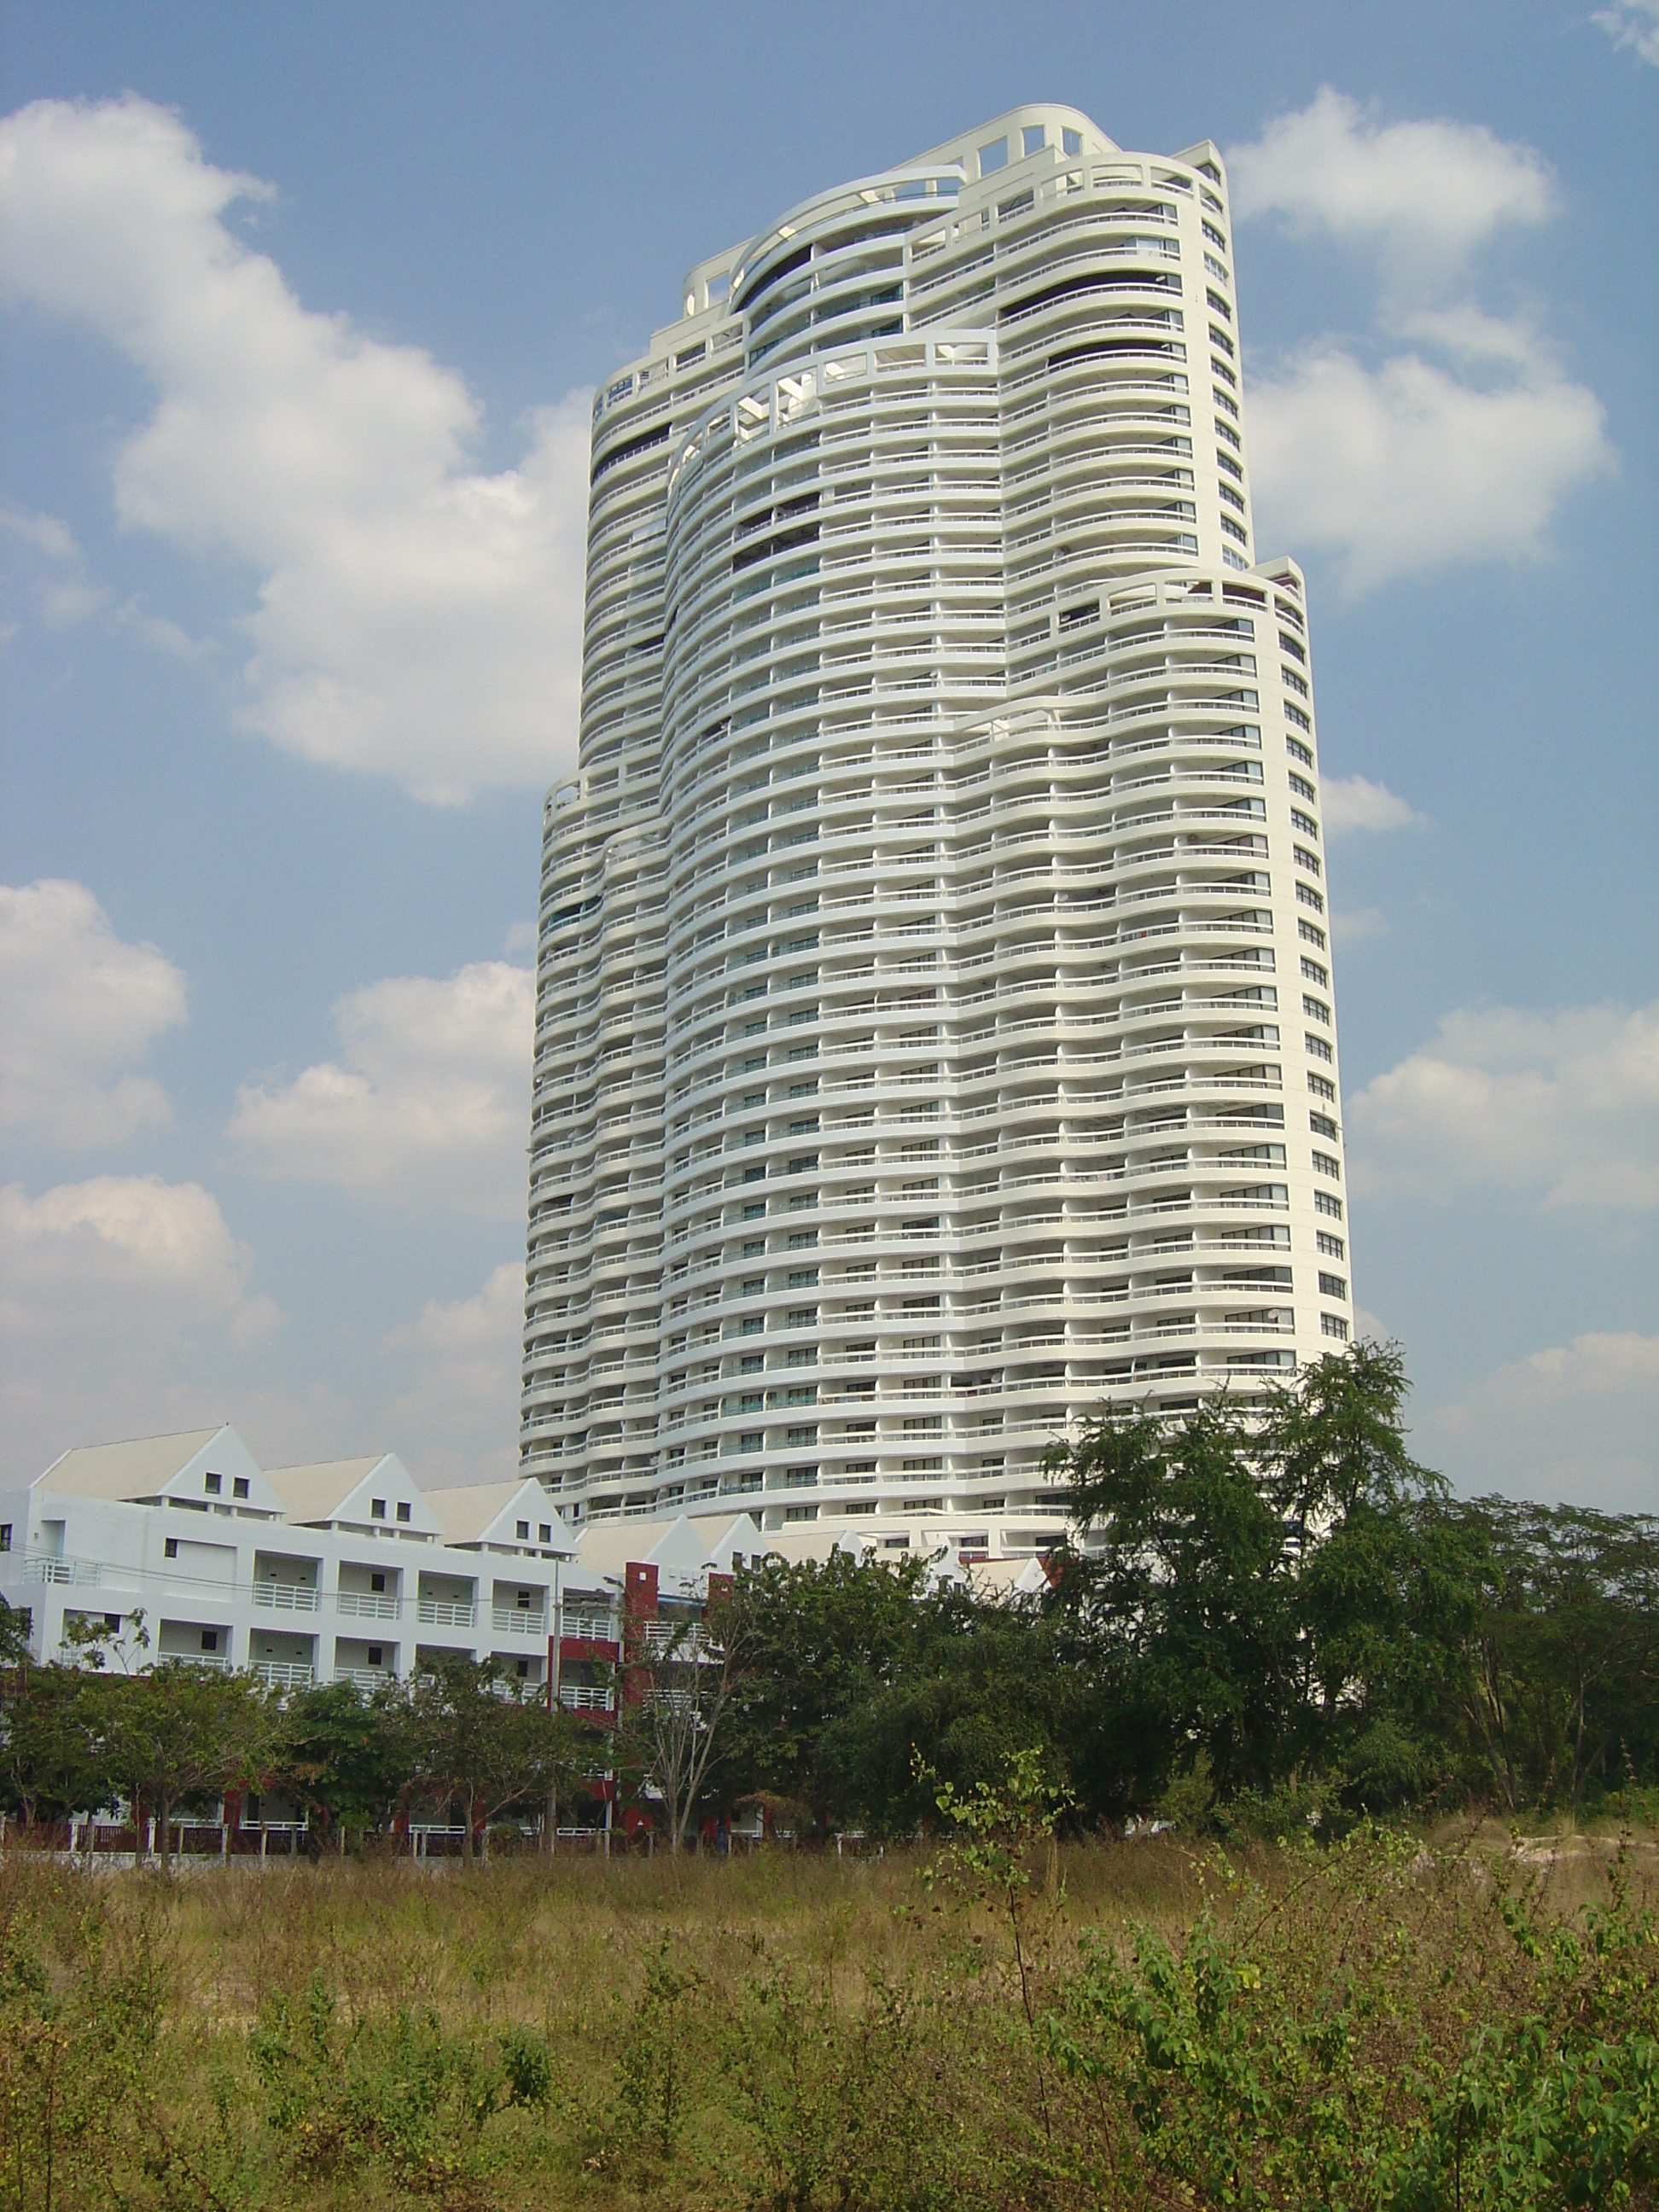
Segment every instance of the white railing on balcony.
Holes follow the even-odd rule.
[[[586,1614],[567,1612],[562,1614],[562,1634],[564,1638],[579,1641],[615,1643],[619,1639],[617,1627],[611,1616],[603,1613]]]
[[[348,1681],[362,1691],[371,1692],[395,1681],[396,1678],[389,1669],[337,1664],[333,1678],[336,1681]]]
[[[27,1554],[22,1562],[21,1577],[23,1582],[60,1584],[95,1585],[101,1580],[101,1569],[97,1562],[44,1554]]]
[[[544,1637],[549,1630],[546,1614],[519,1608],[497,1607],[494,1609],[492,1619],[494,1630],[498,1633],[538,1638]]]
[[[417,1601],[417,1620],[420,1625],[454,1629],[470,1629],[475,1626],[477,1607],[470,1602],[421,1597]]]
[[[320,1593],[312,1586],[282,1583],[272,1581],[255,1581],[252,1589],[252,1602],[257,1608],[277,1611],[313,1613],[320,1609]]]
[[[313,1680],[313,1668],[310,1662],[268,1660],[254,1662],[251,1670],[257,1680],[266,1687],[275,1689],[309,1688]]]
[[[612,1692],[606,1687],[586,1685],[562,1684],[559,1690],[559,1703],[566,1709],[580,1711],[610,1711],[612,1708]]]
[[[178,1653],[162,1650],[157,1653],[157,1663],[162,1665],[179,1665],[195,1671],[222,1672],[233,1672],[233,1661],[228,1655],[192,1652]]]
[[[337,1594],[337,1610],[343,1615],[362,1618],[394,1620],[399,1616],[400,1602],[396,1595],[340,1590]]]

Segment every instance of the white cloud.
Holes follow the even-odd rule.
[[[1546,1502],[1595,1505],[1607,1510],[1659,1511],[1659,1336],[1609,1333],[1585,1334],[1498,1370],[1461,1401],[1430,1411],[1421,1423],[1418,1449],[1467,1493],[1495,1491]]]
[[[1610,34],[1616,48],[1632,48],[1643,62],[1659,67],[1659,0],[1615,0],[1615,5],[1596,12],[1591,19]]]
[[[1449,120],[1408,121],[1384,126],[1352,100],[1325,86],[1306,109],[1275,118],[1255,142],[1231,149],[1227,156],[1234,211],[1240,220],[1276,212],[1300,234],[1322,232],[1343,242],[1380,248],[1397,281],[1416,283],[1443,276],[1504,227],[1538,225],[1553,212],[1556,198],[1548,166],[1532,148],[1503,142],[1486,128]]]
[[[1347,1103],[1347,1131],[1355,1187],[1363,1190],[1408,1190],[1443,1199],[1459,1188],[1483,1183],[1533,1194],[1549,1205],[1639,1211],[1659,1206],[1659,1000],[1644,1008],[1591,1007],[1545,1015],[1510,1009],[1453,1013],[1442,1021],[1437,1040],[1374,1080]]]
[[[1278,213],[1298,235],[1317,233],[1378,254],[1384,283],[1374,333],[1362,343],[1327,335],[1305,344],[1273,371],[1251,376],[1247,398],[1260,538],[1330,553],[1350,595],[1455,562],[1539,558],[1561,500],[1613,465],[1601,402],[1568,374],[1526,319],[1492,316],[1470,296],[1447,296],[1479,250],[1505,229],[1544,222],[1557,205],[1549,167],[1533,149],[1501,141],[1485,127],[1442,120],[1385,125],[1328,87],[1303,111],[1280,118],[1229,157],[1237,218]]]
[[[1325,777],[1320,791],[1327,836],[1336,836],[1352,831],[1387,832],[1404,828],[1423,826],[1425,818],[1384,786],[1358,775],[1349,778]]]
[[[572,757],[577,717],[589,413],[583,394],[535,415],[520,465],[488,477],[467,465],[481,411],[462,379],[416,347],[386,344],[299,303],[270,259],[250,251],[224,219],[235,202],[268,192],[252,179],[213,167],[179,118],[131,94],[100,105],[40,100],[0,124],[0,185],[8,205],[6,282],[12,298],[99,331],[149,378],[158,395],[154,414],[118,451],[113,489],[121,520],[204,554],[246,564],[260,578],[258,608],[248,616],[244,721],[284,749],[340,768],[392,776],[422,799],[446,803],[493,786],[543,786]]]
[[[0,1328],[5,1355],[0,1376],[0,1462],[13,1479],[27,1480],[70,1443],[100,1441],[222,1419],[226,1367],[266,1340],[281,1318],[269,1299],[247,1293],[251,1257],[233,1235],[214,1196],[193,1182],[171,1186],[156,1176],[105,1176],[57,1187],[32,1200],[15,1184],[0,1189]]]
[[[181,972],[153,945],[124,943],[91,890],[74,881],[49,879],[23,887],[0,886],[0,1129],[64,1149],[119,1143],[143,1127],[163,1125],[171,1118],[166,1095],[154,1079],[128,1072],[143,1059],[155,1039],[186,1018],[186,984]]]
[[[1355,596],[1397,577],[1458,562],[1536,559],[1547,551],[1547,530],[1561,500],[1577,486],[1607,471],[1613,463],[1601,404],[1589,389],[1567,379],[1543,349],[1532,345],[1522,366],[1487,385],[1468,384],[1415,351],[1368,367],[1342,343],[1321,340],[1278,373],[1253,382],[1246,399],[1261,537],[1333,554],[1344,591]]]
[[[1352,944],[1370,940],[1388,933],[1389,923],[1382,910],[1374,906],[1348,912],[1333,911],[1330,917],[1332,933],[1337,943]]]
[[[307,1067],[293,1082],[244,1085],[229,1129],[258,1172],[334,1186],[411,1210],[447,1207],[506,1218],[521,1212],[527,1200],[526,1152],[535,980],[531,971],[500,961],[468,965],[448,981],[415,977],[386,980],[346,996],[333,1009],[341,1059]]]
[[[388,1410],[388,1432],[403,1440],[398,1448],[428,1486],[507,1479],[517,1471],[520,1352],[524,1303],[524,1267],[517,1262],[498,1266],[477,1295],[450,1304],[428,1300],[417,1320],[391,1331],[383,1340],[382,1352],[410,1378]]]

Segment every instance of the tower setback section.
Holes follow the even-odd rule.
[[[1301,572],[1254,547],[1225,174],[1207,143],[1170,160],[1122,152],[1075,110],[1032,106],[884,174],[823,194],[684,280],[682,317],[595,398],[579,776],[549,794],[544,817],[520,1456],[574,1518],[749,1507],[768,1528],[844,1519],[866,1534],[1024,1518],[1036,1543],[1057,1506],[1042,1459],[1068,1425],[1114,1397],[1175,1410],[1211,1388],[1256,1389],[1347,1340],[1351,1315],[1336,1040],[1310,647]]]

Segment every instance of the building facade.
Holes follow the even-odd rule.
[[[681,317],[595,398],[579,774],[544,808],[520,1460],[573,1519],[750,1509],[768,1532],[809,1522],[923,1527],[965,1544],[994,1522],[1010,1550],[1054,1533],[1045,1453],[1077,1419],[1115,1397],[1174,1411],[1211,1387],[1257,1388],[1346,1340],[1351,1316],[1334,1015],[1310,645],[1301,574],[1254,544],[1225,173],[1208,143],[1169,159],[1123,152],[1072,109],[1028,106],[888,173],[823,194],[685,278]]]

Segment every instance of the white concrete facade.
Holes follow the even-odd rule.
[[[66,1453],[27,1489],[0,1497],[0,1597],[31,1613],[31,1646],[42,1662],[64,1656],[64,1621],[82,1619],[110,1626],[117,1662],[134,1667],[167,1658],[222,1669],[249,1668],[277,1690],[344,1678],[366,1689],[412,1674],[429,1653],[495,1656],[516,1679],[544,1683],[562,1578],[574,1552],[566,1527],[538,1485],[528,1480],[463,1491],[422,1492],[394,1455],[301,1468],[261,1471],[232,1428],[225,1427]],[[133,1615],[142,1610],[150,1645],[143,1653],[134,1640]]]
[[[1254,546],[1225,176],[1210,144],[1169,159],[1123,152],[1073,109],[1029,106],[889,173],[822,195],[685,279],[683,315],[595,400],[580,775],[545,806],[523,1383],[521,1461],[573,1521],[743,1504],[769,1532],[811,1524],[915,1528],[1030,1550],[1060,1527],[1043,1455],[1078,1419],[1114,1397],[1175,1409],[1211,1387],[1256,1388],[1346,1340],[1351,1310],[1334,996],[1307,615],[1299,570]]]

